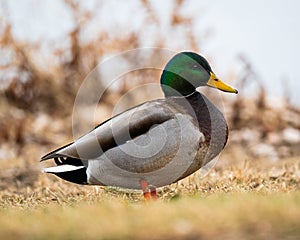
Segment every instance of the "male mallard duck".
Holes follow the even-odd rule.
[[[108,119],[93,130],[72,143],[62,147],[42,157],[41,161],[53,158],[57,166],[44,169],[44,172],[52,173],[63,179],[75,183],[108,186],[114,186],[132,189],[142,189],[146,198],[156,198],[156,187],[161,187],[173,183],[190,175],[206,164],[219,154],[227,142],[228,131],[226,122],[222,114],[213,103],[195,89],[200,86],[209,86],[227,92],[237,93],[237,90],[219,80],[215,75],[206,59],[194,52],[181,52],[173,57],[167,64],[161,76],[161,86],[166,98],[146,102]]]

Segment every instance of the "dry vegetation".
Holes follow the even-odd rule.
[[[105,54],[139,47],[139,36],[133,33],[121,38],[109,38],[108,33],[101,33],[96,41],[85,43],[80,42],[80,34],[84,28],[84,24],[92,18],[91,14],[81,11],[79,6],[70,1],[65,2],[74,15],[74,20],[85,18],[68,36],[70,43],[69,47],[55,52],[57,64],[48,71],[43,71],[35,61],[33,55],[40,47],[17,41],[14,37],[9,22],[4,23],[0,39],[1,51],[10,51],[11,60],[0,65],[1,84],[0,99],[0,235],[0,239],[51,239],[56,238],[79,239],[85,238],[100,239],[132,238],[157,239],[199,239],[203,238],[226,239],[299,239],[300,235],[300,149],[300,110],[289,104],[288,97],[278,104],[268,100],[249,63],[243,57],[244,71],[238,79],[240,94],[237,98],[224,99],[225,111],[230,128],[230,136],[228,144],[216,165],[202,178],[198,173],[176,184],[159,189],[159,201],[152,203],[144,203],[141,193],[114,188],[78,186],[41,173],[42,165],[38,162],[41,156],[53,149],[72,140],[71,127],[73,102],[82,80],[101,58]],[[99,104],[99,120],[103,120],[109,116],[116,101],[137,83],[127,82],[116,91],[107,91]],[[183,1],[177,1],[172,17],[171,26],[186,26],[190,48],[199,51],[198,46],[189,27],[193,22],[177,13]],[[260,93],[251,99],[245,98],[248,81],[256,81]],[[158,21],[148,1],[142,1],[150,22]],[[153,81],[152,71],[143,71],[144,77],[142,83]],[[157,47],[165,46],[158,36]],[[141,71],[132,75],[137,78]],[[14,70],[16,74],[6,74]]]

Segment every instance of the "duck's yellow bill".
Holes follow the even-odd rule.
[[[238,91],[239,90],[237,90],[223,82],[221,80],[217,78],[213,72],[211,72],[210,75],[210,77],[207,83],[207,87],[208,86],[219,89],[220,90],[226,92],[236,93],[237,95]]]

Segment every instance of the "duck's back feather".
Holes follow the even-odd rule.
[[[86,160],[94,159],[102,155],[106,151],[112,148],[125,143],[130,140],[147,132],[150,128],[173,118],[175,114],[174,109],[166,104],[166,99],[147,102],[124,112],[106,121],[87,134],[81,137],[74,142],[64,146],[42,157],[42,161],[58,157],[69,157],[77,159]]]

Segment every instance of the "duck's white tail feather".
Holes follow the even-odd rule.
[[[53,174],[57,173],[68,172],[77,170],[83,168],[85,168],[85,166],[81,166],[65,165],[61,165],[57,166],[46,168],[43,169],[42,172],[47,173],[55,173]]]

